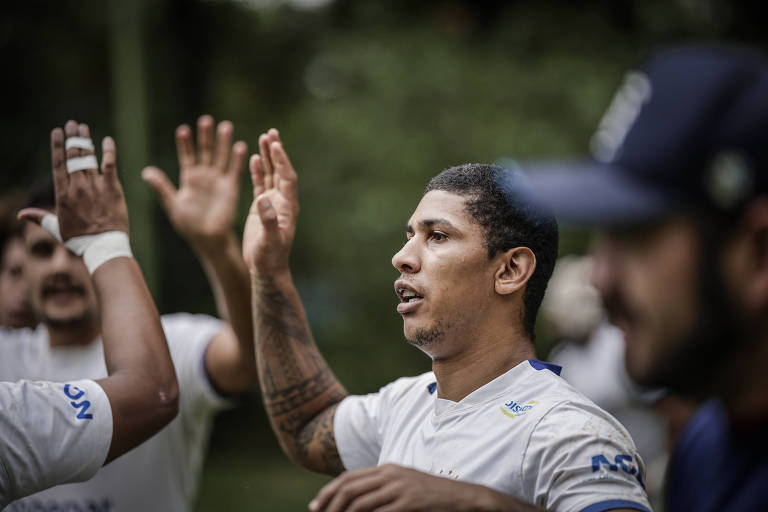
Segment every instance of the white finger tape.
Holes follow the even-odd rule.
[[[88,156],[78,157],[72,158],[67,160],[67,169],[68,173],[71,173],[83,170],[92,169],[98,169],[98,163],[94,155],[86,155]]]
[[[65,142],[65,149],[68,150],[72,148],[76,148],[94,151],[94,145],[92,139],[83,137],[68,137]]]
[[[70,238],[63,244],[72,252],[82,257],[88,270],[92,274],[101,264],[118,257],[133,257],[128,236],[124,231],[109,231],[92,235],[84,235]],[[56,215],[47,213],[41,221],[41,226],[60,242],[61,238],[58,219]]]

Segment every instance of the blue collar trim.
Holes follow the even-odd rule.
[[[537,370],[549,370],[556,374],[556,375],[560,376],[562,369],[562,367],[558,365],[552,363],[541,361],[537,359],[529,359],[528,361],[533,368]]]

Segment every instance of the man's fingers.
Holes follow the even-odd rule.
[[[180,168],[183,169],[193,166],[196,160],[194,145],[192,141],[192,129],[187,125],[185,124],[178,127],[175,132],[177,151]]]
[[[264,182],[264,178],[261,157],[255,154],[251,156],[249,163],[249,168],[251,179],[253,186],[253,194],[254,200],[265,191]]]
[[[247,145],[244,141],[237,141],[232,147],[232,154],[229,160],[229,166],[227,173],[234,180],[239,184],[244,167],[244,165],[248,150]]]
[[[259,136],[259,150],[262,161],[262,170],[264,177],[264,185],[265,189],[269,189],[273,187],[273,169],[270,152],[269,143],[269,137],[266,133]]]
[[[214,121],[212,117],[208,115],[203,115],[198,119],[197,128],[199,159],[201,164],[206,165],[211,165],[213,162],[213,139]]]
[[[79,135],[79,127],[77,122],[73,120],[69,120],[65,125],[64,130],[65,134],[65,138],[76,137]],[[81,156],[81,149],[76,147],[71,147],[66,150],[66,158],[67,160]]]
[[[350,508],[361,511],[374,510],[375,506],[387,503],[392,499],[385,500],[381,498],[381,492],[382,488],[386,483],[377,472],[370,475],[358,476],[345,482],[342,486],[337,489],[329,503],[323,508],[327,512],[343,512]]]
[[[290,200],[295,201],[297,197],[297,175],[280,141],[273,141],[270,147],[270,150],[275,171],[275,181],[277,182],[280,193]]]
[[[115,142],[111,137],[107,136],[102,141],[102,159],[101,168],[102,174],[109,184],[114,184],[117,182],[116,155],[116,146]]]
[[[213,164],[216,169],[223,173],[227,168],[227,163],[229,159],[229,155],[234,128],[230,121],[223,121],[218,124],[216,132],[216,144]]]
[[[142,172],[142,179],[154,189],[166,211],[170,211],[176,194],[176,188],[168,178],[164,172],[158,168],[153,166],[148,166]]]
[[[376,475],[379,471],[379,467],[371,467],[360,470],[344,473],[322,487],[313,500],[309,503],[309,508],[312,512],[316,512],[325,509],[336,494],[340,489],[356,479],[366,479],[372,475]]]
[[[55,189],[62,192],[67,190],[69,180],[66,165],[66,155],[64,141],[64,131],[60,128],[54,128],[51,133],[51,155],[53,178]]]

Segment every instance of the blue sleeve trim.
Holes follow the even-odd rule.
[[[581,512],[602,512],[615,509],[630,509],[645,512],[652,512],[649,508],[639,503],[627,500],[608,500],[590,505],[580,511]]]

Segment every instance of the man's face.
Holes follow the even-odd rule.
[[[25,267],[29,287],[32,306],[38,316],[43,322],[52,326],[80,326],[97,320],[98,312],[96,297],[89,274],[81,258],[73,254],[62,244],[56,240],[45,230],[34,223],[28,222],[24,231],[24,240],[28,256]]]
[[[626,366],[631,377],[640,384],[655,386],[674,386],[680,378],[684,380],[696,344],[693,338],[702,324],[703,302],[701,295],[699,248],[701,247],[697,231],[691,220],[676,218],[662,223],[641,227],[622,228],[602,233],[594,250],[595,264],[592,280],[602,297],[611,319],[625,333],[626,347]]]
[[[429,192],[423,197],[408,223],[406,244],[393,256],[392,263],[402,276],[395,282],[395,289],[401,301],[396,308],[404,320],[404,333],[407,340],[435,358],[447,356],[460,347],[450,342],[469,336],[482,321],[482,312],[494,295],[494,262],[489,260],[484,242],[484,231],[465,210],[466,197],[443,191],[436,190]]]
[[[23,241],[20,237],[13,237],[6,243],[0,269],[0,325],[16,328],[31,327],[35,326],[35,318],[30,306],[27,281],[24,275],[23,267],[26,256],[26,252]]]

